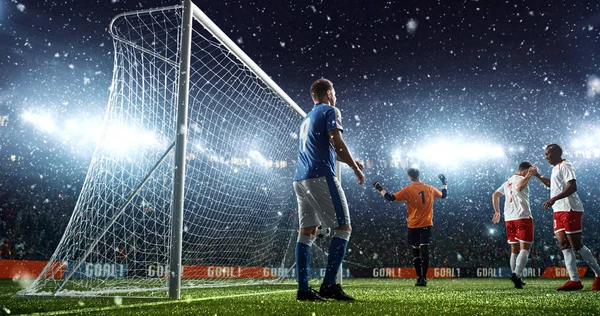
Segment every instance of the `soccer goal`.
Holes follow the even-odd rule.
[[[114,71],[109,102],[104,120],[105,132],[94,153],[82,190],[67,228],[51,260],[34,282],[18,295],[75,296],[107,295],[180,298],[180,288],[242,285],[271,282],[282,276],[277,269],[289,269],[297,230],[296,203],[291,183],[297,152],[297,127],[304,113],[284,91],[271,79],[191,1],[185,0],[182,5],[120,14],[109,25],[114,44]]]

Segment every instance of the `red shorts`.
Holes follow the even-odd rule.
[[[566,234],[574,234],[582,232],[582,218],[583,212],[570,211],[566,212],[554,212],[554,233],[561,231],[565,231]]]
[[[529,243],[533,242],[534,231],[533,218],[526,218],[524,219],[519,219],[510,221],[506,221],[506,231],[508,239],[508,244],[516,244],[520,242]]]

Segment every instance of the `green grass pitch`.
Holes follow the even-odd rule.
[[[593,279],[584,280],[585,289],[575,292],[555,292],[556,287],[566,280],[529,279],[524,290],[515,290],[508,279],[430,279],[427,288],[413,287],[414,280],[394,279],[349,279],[344,281],[345,291],[358,299],[354,302],[296,302],[295,297],[296,285],[291,282],[276,285],[184,290],[182,301],[100,298],[79,299],[75,298],[13,298],[13,294],[20,289],[20,285],[10,280],[0,280],[0,314],[79,315],[290,315],[478,315],[600,315],[600,291],[594,292],[589,290]],[[312,280],[311,285],[318,289],[319,280]]]

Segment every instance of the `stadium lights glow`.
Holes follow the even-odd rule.
[[[401,159],[401,151],[400,149],[396,149],[392,155],[392,159],[397,161]]]
[[[201,151],[201,152],[205,150],[199,143],[197,143],[193,146],[198,150]]]
[[[52,119],[50,115],[44,115],[39,113],[25,112],[22,116],[23,120],[32,124],[37,128],[43,131],[53,135],[65,142],[69,142],[76,141],[83,145],[88,144],[94,145],[103,140],[102,146],[107,150],[120,154],[145,148],[149,148],[161,145],[154,134],[150,132],[133,128],[124,124],[112,124],[108,126],[102,126],[102,120],[95,120],[89,121],[85,120],[71,119],[65,121],[62,126],[57,126]]]
[[[67,130],[68,131],[73,132],[79,130],[79,124],[74,120],[68,120],[65,122],[65,126]]]
[[[572,141],[572,144],[573,148],[580,149],[580,148],[591,149],[595,147],[596,147],[597,144],[595,143],[594,139],[587,137],[585,137],[581,139],[576,139]]]
[[[492,235],[494,235],[495,231],[495,229],[494,228],[490,228],[489,230],[489,234]]]
[[[584,133],[576,135],[578,137],[572,140],[570,146],[570,151],[567,147],[567,152],[572,155],[585,158],[600,158],[600,142],[596,140],[600,138],[600,131],[596,128],[586,128]]]
[[[50,116],[33,113],[29,112],[25,112],[22,116],[23,119],[31,123],[41,130],[48,132],[51,132],[57,129],[55,124]]]
[[[124,152],[128,151],[134,147],[152,147],[160,144],[158,143],[154,134],[146,131],[138,131],[123,125],[113,125],[115,126],[110,126],[106,129],[106,133],[103,144],[107,148],[119,152]],[[95,131],[95,133],[103,131]]]
[[[256,161],[259,165],[263,166],[267,166],[269,165],[269,161],[263,157],[263,156],[260,152],[253,150],[252,149],[249,153],[249,157]]]
[[[419,159],[425,161],[433,161],[443,165],[455,165],[464,161],[475,161],[479,160],[500,158],[505,156],[504,150],[499,146],[486,143],[463,143],[448,141],[440,141],[424,147],[418,150],[415,156]]]

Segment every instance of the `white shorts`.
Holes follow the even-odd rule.
[[[350,219],[347,201],[343,190],[339,182],[335,176],[325,176],[323,177],[294,181],[293,183],[295,192],[297,197],[300,228],[319,226],[335,228],[343,225],[350,224]]]

